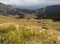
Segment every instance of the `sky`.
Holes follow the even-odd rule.
[[[0,0],[0,2],[7,4],[20,5],[40,5],[47,4],[45,5],[49,4],[51,5],[52,4],[60,4],[60,0]]]

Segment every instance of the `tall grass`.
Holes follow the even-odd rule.
[[[4,25],[0,26],[0,44],[58,44],[57,36],[56,33],[51,30],[45,30],[33,29],[29,29],[25,27],[20,26],[19,29],[15,29],[17,28],[12,24],[7,24],[9,25]],[[18,30],[18,31],[17,32],[17,30]]]

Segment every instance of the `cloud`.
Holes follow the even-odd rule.
[[[1,0],[0,2],[2,2],[6,4],[12,4],[23,5],[28,5],[39,4],[40,2],[40,5],[43,0]]]
[[[11,4],[20,5],[34,5],[41,4],[39,5],[44,4],[60,4],[60,0],[0,0],[0,2],[7,4]]]
[[[43,0],[25,0],[24,3],[29,5],[38,4],[43,4],[40,2],[43,2]]]

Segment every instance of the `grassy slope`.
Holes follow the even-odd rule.
[[[10,23],[16,23],[21,25],[34,26],[41,26],[45,28],[53,29],[60,30],[60,22],[53,22],[52,20],[48,19],[43,19],[39,20],[41,19],[38,20],[33,18],[28,19],[24,18],[26,19],[16,19],[16,17],[14,16],[4,16],[0,15],[0,23],[7,23],[5,22]],[[27,16],[26,15],[26,17],[27,17]]]
[[[2,37],[2,40],[4,44],[8,44],[9,43],[9,44],[27,44],[30,43],[30,44],[58,44],[58,40],[60,41],[60,33],[59,32],[60,32],[60,22],[53,22],[52,20],[49,20],[49,19],[41,19],[41,20],[37,20],[37,19],[31,18],[29,21],[28,19],[16,19],[16,17],[15,16],[8,16],[8,17],[7,16],[2,16],[2,15],[0,15],[0,23],[1,25],[0,25],[0,37]],[[41,30],[38,30],[39,28],[36,28],[36,27],[42,27],[43,29],[47,29],[47,30],[40,32]],[[19,26],[19,29],[16,29],[15,24],[17,25],[17,24],[22,26]],[[5,25],[4,23],[6,23]],[[7,26],[8,24],[9,26]],[[52,31],[51,29],[53,29]],[[59,39],[57,40],[57,38]],[[31,30],[32,27],[32,30]],[[20,31],[18,32],[18,31]],[[22,32],[20,33],[20,32]],[[35,38],[35,37],[37,37]],[[56,38],[56,37],[58,37]],[[3,25],[2,25],[3,24]],[[10,25],[11,24],[11,25]],[[7,26],[7,27],[6,26]],[[35,27],[34,26],[35,26]],[[33,28],[34,27],[34,28]],[[57,34],[57,35],[56,35]],[[21,38],[20,37],[21,37]],[[30,39],[31,39],[31,40]],[[15,42],[16,41],[16,42]]]
[[[0,24],[0,41],[1,43],[0,44],[58,44],[59,42],[57,38],[58,38],[58,37],[55,31],[49,29],[49,30],[42,29],[38,29],[34,28],[34,30],[32,27],[28,28],[27,27],[22,25],[22,27],[20,24],[18,28],[17,26],[19,25],[12,23],[2,23],[4,24]]]

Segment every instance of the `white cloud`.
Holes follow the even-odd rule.
[[[42,4],[60,4],[60,0],[0,0],[0,2],[2,2],[6,4],[11,4],[22,5],[31,5]]]
[[[6,4],[11,4],[22,5],[30,5],[39,4],[43,4],[44,0],[0,0],[0,2],[2,2]]]
[[[35,4],[39,4],[39,0],[26,0],[23,2],[30,5]]]

